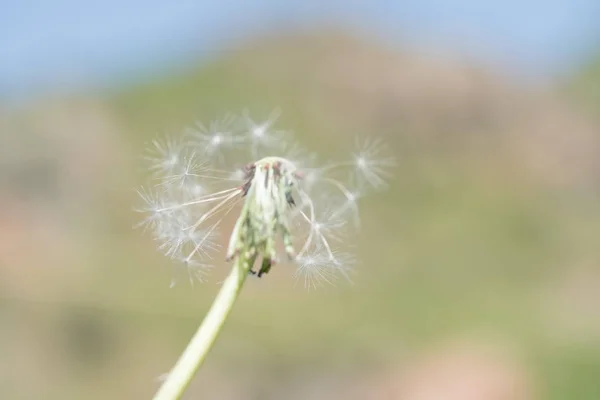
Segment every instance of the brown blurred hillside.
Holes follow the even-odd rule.
[[[583,63],[583,66],[571,80],[567,82],[566,91],[580,107],[586,109],[597,121],[600,116],[600,55],[597,54],[586,62]]]
[[[508,362],[485,358],[457,355],[459,371],[500,370],[500,379],[485,378],[499,393],[487,399],[597,399],[600,393],[596,380],[600,362],[599,278],[600,258],[596,243],[600,228],[600,207],[596,204],[600,174],[600,121],[584,105],[588,97],[567,95],[561,88],[534,86],[472,60],[391,48],[338,31],[251,39],[201,66],[191,66],[185,73],[95,96],[47,99],[20,110],[0,113],[0,204],[0,303],[6,328],[1,348],[9,362],[0,371],[0,398],[148,398],[156,387],[155,378],[170,367],[207,309],[218,278],[192,290],[185,286],[169,291],[170,264],[155,251],[151,240],[131,228],[138,217],[131,212],[135,204],[134,187],[144,178],[136,163],[146,141],[158,135],[178,132],[198,119],[204,121],[248,107],[259,118],[278,106],[284,111],[279,126],[292,129],[300,142],[325,157],[343,156],[352,150],[354,135],[384,135],[400,164],[389,192],[364,206],[365,232],[358,249],[362,258],[357,287],[337,287],[313,293],[292,289],[293,282],[278,271],[259,286],[248,288],[190,396],[231,399],[344,398],[350,393],[392,393],[397,382],[419,377],[397,393],[418,393],[418,382],[448,381],[455,355],[434,345],[453,337],[515,342],[519,354]],[[519,382],[520,394],[506,392],[502,382]]]
[[[167,112],[184,121],[196,118],[199,111],[226,108],[222,103],[232,93],[244,90],[245,96],[235,102],[241,107],[258,100],[266,107],[271,104],[281,105],[290,118],[299,117],[310,126],[326,127],[336,139],[359,132],[374,132],[387,134],[405,156],[428,154],[463,162],[465,168],[482,169],[509,179],[531,178],[535,181],[556,184],[591,184],[597,181],[598,124],[561,96],[560,92],[551,88],[531,87],[469,60],[421,55],[414,51],[389,49],[340,33],[313,35],[283,36],[250,41],[226,54],[207,67],[157,86],[151,85],[124,97],[126,102],[135,102],[160,118]],[[179,99],[162,105],[161,99],[170,97]],[[147,101],[137,102],[142,96]],[[144,112],[137,107],[136,113]]]

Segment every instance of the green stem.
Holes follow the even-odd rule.
[[[249,262],[242,257],[237,257],[230,273],[224,282],[208,313],[185,350],[154,397],[154,400],[171,400],[180,399],[198,369],[205,359],[227,318],[239,294],[248,274]]]

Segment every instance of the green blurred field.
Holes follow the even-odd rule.
[[[5,271],[0,288],[3,366],[2,399],[148,399],[158,386],[157,377],[169,369],[197,327],[228,267],[224,264],[207,283],[192,288],[184,283],[169,291],[172,265],[155,250],[151,239],[130,228],[136,221],[134,187],[143,180],[136,159],[148,139],[246,107],[259,117],[280,106],[284,115],[277,126],[294,130],[299,141],[324,157],[343,157],[352,150],[354,135],[376,134],[385,137],[400,162],[389,192],[366,200],[362,207],[364,227],[357,248],[361,258],[354,285],[341,284],[309,292],[292,280],[290,271],[278,268],[265,279],[250,282],[223,333],[187,398],[276,399],[346,398],[356,385],[369,385],[373,376],[412,362],[421,353],[449,340],[483,342],[510,348],[539,399],[600,399],[600,224],[598,151],[600,142],[596,89],[600,83],[598,74],[585,72],[566,88],[538,89],[463,60],[444,60],[386,49],[339,34],[262,39],[177,76],[104,94],[102,98],[80,97],[50,106],[42,102],[34,112],[25,112],[17,124],[9,115],[7,126],[33,132],[32,143],[52,142],[50,132],[59,131],[66,137],[55,153],[75,164],[58,168],[55,201],[24,201],[6,191],[7,222],[1,234],[12,239],[0,263]],[[38,237],[42,221],[50,226],[47,233]],[[63,142],[76,146],[62,153]],[[26,193],[27,199],[50,195]]]

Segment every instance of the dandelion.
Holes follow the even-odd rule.
[[[287,265],[295,268],[294,276],[309,289],[325,284],[334,284],[340,276],[349,280],[356,259],[348,249],[352,234],[360,227],[358,203],[369,191],[385,188],[395,160],[386,154],[386,147],[379,138],[356,142],[358,147],[348,160],[319,166],[316,156],[296,144],[288,131],[274,129],[281,112],[275,111],[262,122],[255,121],[245,112],[240,116],[229,115],[206,126],[199,123],[184,132],[180,140],[153,140],[144,159],[148,164],[151,182],[137,192],[143,204],[138,210],[146,216],[139,225],[152,232],[158,248],[165,256],[184,266],[190,281],[206,279],[216,260],[223,259],[234,264],[232,271],[195,337],[157,395],[157,399],[178,398],[208,351],[248,275],[260,278],[271,272],[273,267]],[[235,222],[231,231],[223,226],[228,216],[235,217]],[[219,246],[219,239],[228,239],[226,246]],[[224,238],[219,235],[228,232]]]

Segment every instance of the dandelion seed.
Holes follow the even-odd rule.
[[[149,164],[148,170],[157,175],[165,173],[169,174],[176,168],[179,166],[181,154],[184,146],[181,142],[177,141],[170,137],[165,138],[167,139],[161,140],[156,139],[152,140],[152,146],[146,149],[147,154],[143,157]]]
[[[201,122],[197,122],[195,128],[188,129],[185,136],[189,137],[189,145],[196,149],[202,154],[208,157],[214,157],[217,162],[222,164],[226,161],[224,153],[229,149],[233,148],[239,141],[239,136],[235,134],[234,124],[236,119],[233,115],[229,114],[222,119],[211,122],[208,127],[204,126]]]
[[[305,288],[310,289],[315,289],[324,284],[334,285],[341,275],[350,281],[349,272],[353,266],[355,259],[348,254],[330,251],[320,246],[316,246],[312,251],[298,258],[298,266],[294,275],[298,281],[303,281]]]
[[[396,166],[395,158],[386,155],[386,147],[380,138],[375,139],[367,139],[361,142],[358,138],[356,141],[358,152],[354,153],[354,164],[356,179],[365,181],[376,189],[387,187],[386,179],[390,177],[390,170]]]
[[[265,121],[258,123],[253,120],[248,114],[248,110],[244,110],[243,114],[246,127],[246,141],[249,145],[250,154],[256,159],[273,154],[262,154],[263,151],[284,151],[283,147],[286,143],[285,137],[288,132],[281,130],[274,130],[273,126],[279,118],[281,114],[280,110],[276,108],[268,117]]]

